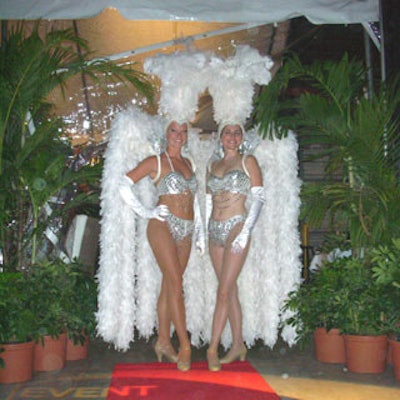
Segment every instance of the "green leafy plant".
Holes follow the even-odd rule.
[[[398,331],[399,314],[398,309],[400,302],[399,290],[391,284],[379,284],[374,280],[372,264],[368,260],[351,257],[341,257],[330,262],[326,261],[316,271],[311,274],[309,282],[302,283],[298,289],[290,293],[285,303],[285,308],[291,310],[295,314],[284,322],[295,327],[298,335],[297,339],[300,343],[310,340],[312,334],[316,328],[322,327],[329,331],[332,327],[339,329],[343,334],[362,335],[376,335],[393,333]]]
[[[311,273],[309,281],[303,282],[297,290],[290,292],[284,306],[284,308],[293,312],[293,316],[284,322],[295,327],[297,334],[297,342],[304,343],[311,339],[312,335],[316,328],[324,327],[327,331],[333,328],[340,329],[343,323],[344,312],[340,305],[340,301],[339,292],[346,278],[346,273],[344,267],[347,259],[339,258],[331,262],[325,261],[319,269]]]
[[[342,283],[342,287],[338,292],[339,300],[339,305],[344,313],[344,320],[341,327],[342,331],[347,334],[358,335],[380,335],[389,333],[393,314],[393,289],[386,285],[378,285],[373,278],[373,274],[372,267],[369,261],[358,258],[348,258],[345,264],[343,272],[347,278]]]
[[[85,41],[74,34],[73,30],[59,30],[40,35],[39,24],[29,34],[25,32],[23,24],[4,37],[0,49],[0,91],[2,95],[0,99],[0,248],[3,254],[5,268],[10,271],[23,269],[36,262],[48,243],[44,233],[58,223],[58,219],[66,217],[71,209],[84,203],[91,204],[98,202],[95,192],[85,192],[77,190],[81,184],[95,184],[100,180],[101,172],[100,167],[87,167],[76,170],[71,166],[72,151],[65,134],[65,126],[63,120],[54,113],[53,105],[48,100],[51,93],[56,89],[63,91],[68,85],[69,79],[83,73],[89,80],[105,90],[110,82],[125,82],[128,91],[133,88],[152,100],[152,86],[145,75],[130,66],[121,66],[106,60],[91,60],[91,54]]]
[[[390,244],[378,246],[371,251],[372,271],[373,277],[376,281],[377,285],[387,288],[387,293],[391,295],[390,303],[391,307],[391,312],[387,312],[386,319],[389,326],[389,334],[397,340],[400,340],[400,238],[393,238]]]
[[[32,329],[35,318],[35,316],[30,307],[30,298],[27,291],[27,283],[22,273],[0,273],[0,344],[4,344],[24,342],[32,339],[33,330]]]
[[[371,251],[373,267],[373,275],[377,282],[377,283],[387,285],[393,285],[400,290],[400,238],[393,238],[391,243],[387,245],[381,245]]]
[[[30,309],[36,318],[32,326],[33,336],[36,342],[42,340],[43,336],[48,335],[54,337],[58,337],[61,333],[65,332],[68,319],[68,313],[65,306],[68,302],[73,289],[75,280],[74,271],[69,268],[69,265],[59,260],[33,264],[25,276],[27,284],[26,293],[30,302]]]
[[[400,103],[400,93],[398,81],[381,83],[370,98],[365,94],[367,71],[361,62],[344,56],[340,62],[318,62],[305,66],[295,57],[289,57],[270,85],[266,86],[257,101],[255,118],[265,135],[285,135],[289,129],[298,134],[301,145],[321,144],[322,151],[313,155],[312,159],[326,159],[325,178],[319,182],[305,182],[302,188],[302,218],[312,227],[319,227],[323,221],[331,221],[331,231],[347,233],[354,257],[379,244],[388,243],[392,237],[400,237],[400,201],[400,187],[397,180],[399,155],[397,140],[399,125],[397,115]],[[285,93],[294,80],[302,83],[303,92],[300,96],[292,98]]]
[[[86,338],[95,335],[96,319],[95,314],[97,310],[97,285],[94,276],[85,270],[84,266],[77,261],[68,265],[70,272],[70,276],[73,281],[71,284],[71,292],[63,306],[67,314],[66,328],[68,337],[76,344],[83,344]]]

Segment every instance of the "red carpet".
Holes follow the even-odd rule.
[[[250,363],[238,361],[227,365],[223,365],[221,371],[217,372],[208,371],[206,362],[192,362],[192,369],[188,372],[181,372],[176,369],[176,364],[172,363],[117,364],[114,369],[108,393],[107,400],[118,400],[125,399],[134,400],[138,399],[155,400],[226,400],[280,400],[278,396],[253,367]]]

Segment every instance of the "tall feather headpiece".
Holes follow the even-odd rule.
[[[273,62],[270,57],[261,55],[257,50],[247,45],[241,45],[237,47],[234,55],[224,60],[218,57],[214,56],[210,59],[208,75],[209,79],[208,89],[213,99],[214,118],[220,128],[229,124],[239,124],[243,127],[251,114],[253,105],[254,88],[254,84],[267,85],[271,79],[271,75],[270,70],[273,66]]]
[[[145,60],[144,65],[145,72],[156,75],[161,79],[160,96],[158,113],[166,117],[169,121],[174,120],[180,123],[192,121],[195,117],[198,109],[198,102],[199,96],[206,88],[207,83],[204,78],[206,72],[204,68],[207,58],[205,54],[200,52],[177,52],[168,54],[158,54]]]

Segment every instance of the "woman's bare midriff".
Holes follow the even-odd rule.
[[[171,213],[175,215],[176,217],[187,220],[194,220],[193,198],[191,192],[181,194],[165,195],[159,197],[158,205],[162,204],[167,205]]]
[[[225,192],[219,195],[214,196],[213,203],[213,209],[212,218],[217,221],[222,221],[230,218],[237,215],[242,215],[246,213],[245,203],[246,199],[245,195],[236,194],[227,192]]]

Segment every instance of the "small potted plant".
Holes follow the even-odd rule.
[[[71,286],[71,294],[63,306],[67,314],[67,321],[66,325],[67,333],[67,349],[66,360],[72,360],[86,358],[90,338],[95,332],[96,322],[95,313],[97,309],[97,287],[95,279],[93,275],[85,270],[84,266],[75,260],[73,263],[69,264],[70,272],[73,282]]]
[[[325,261],[321,267],[310,275],[309,281],[301,284],[298,290],[290,293],[284,306],[295,314],[285,322],[296,327],[299,343],[303,343],[313,337],[314,341],[316,357],[318,361],[333,363],[345,363],[344,341],[339,328],[341,328],[343,312],[339,305],[337,296],[342,282],[345,278],[343,268],[345,263],[345,259],[338,258],[331,262]]]
[[[1,273],[0,276],[0,373],[0,383],[14,383],[26,381],[32,379],[33,369],[33,350],[34,342],[32,338],[32,327],[34,322],[35,316],[30,308],[30,304],[25,285],[25,279],[21,273]]]
[[[351,372],[366,373],[380,373],[386,368],[387,334],[390,328],[389,317],[393,308],[393,292],[386,285],[378,285],[374,280],[371,264],[368,259],[354,258],[348,258],[344,270],[346,278],[342,283],[342,287],[338,293],[339,304],[344,313],[344,319],[341,327],[344,334],[347,366]]]
[[[34,363],[34,371],[51,371],[61,369],[65,366],[66,358],[66,335],[67,313],[65,310],[65,305],[72,291],[71,287],[72,283],[71,274],[67,264],[58,259],[51,261],[45,261],[31,266],[26,277],[28,283],[27,289],[31,304],[31,308],[35,316],[35,320],[33,326],[33,336],[35,340]],[[52,353],[52,357],[46,356],[50,352]]]

